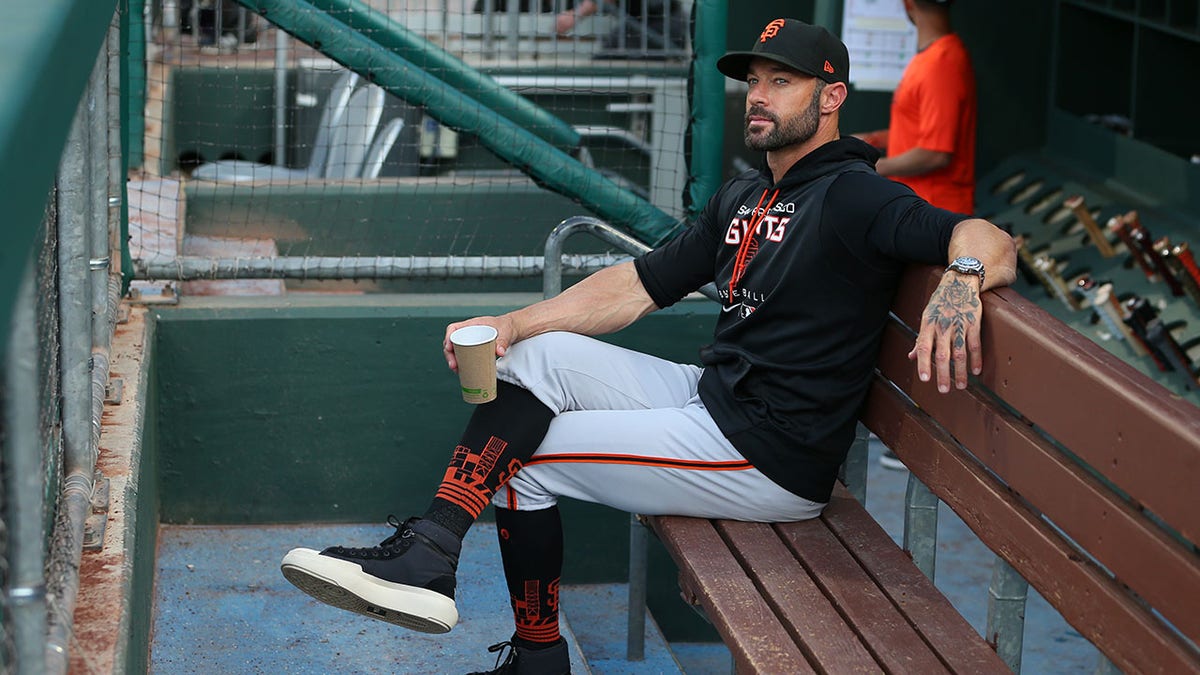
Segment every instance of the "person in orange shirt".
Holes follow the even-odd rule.
[[[903,0],[909,18],[917,28],[918,51],[908,65],[893,96],[888,129],[857,135],[887,153],[876,164],[877,172],[907,185],[928,202],[941,208],[968,215],[974,212],[974,174],[977,109],[975,79],[969,56],[961,39],[952,31],[949,8],[952,0]]]
[[[974,175],[977,108],[975,79],[969,56],[962,41],[952,30],[949,8],[952,0],[903,0],[907,15],[917,29],[918,51],[908,65],[894,93],[891,107],[889,128],[855,135],[870,144],[884,150],[886,155],[876,162],[876,172],[909,186],[916,194],[935,206],[965,215],[974,214]],[[904,470],[905,466],[890,449],[885,449],[879,463],[885,468]]]

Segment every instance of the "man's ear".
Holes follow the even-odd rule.
[[[830,114],[837,111],[844,103],[848,95],[848,86],[844,83],[839,82],[827,84],[823,89],[821,93],[821,101],[820,108],[822,114]]]

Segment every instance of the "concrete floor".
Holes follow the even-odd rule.
[[[445,635],[423,635],[325,606],[292,587],[279,573],[278,561],[293,546],[372,545],[391,533],[384,525],[348,525],[225,527],[167,526],[160,531],[151,663],[152,673],[412,673],[461,673],[493,668],[494,656],[486,651],[488,645],[508,639],[513,629],[493,525],[482,523],[473,528],[464,543],[457,598],[461,619],[455,630]],[[729,653],[720,645],[682,645],[670,652],[652,619],[647,622],[647,660],[636,665],[624,662],[624,586],[567,587],[563,591],[564,633],[572,644],[576,673],[730,673]],[[936,584],[975,628],[983,633],[993,556],[945,505],[939,513],[939,539]],[[1022,673],[1092,673],[1097,666],[1098,652],[1031,589],[1027,609]],[[877,460],[882,448],[873,443],[868,482],[867,508],[898,543],[902,537],[903,502],[908,473],[880,468]],[[585,653],[590,670],[582,668]]]

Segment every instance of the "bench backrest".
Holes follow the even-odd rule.
[[[863,421],[937,497],[950,506],[988,547],[1014,567],[1068,622],[1125,671],[1196,672],[1200,667],[1200,560],[1195,542],[1200,542],[1200,411],[1010,289],[984,294],[984,372],[966,390],[940,395],[933,384],[920,382],[908,357],[926,301],[940,279],[940,270],[922,267],[910,270],[893,307],[894,320],[887,331]]]

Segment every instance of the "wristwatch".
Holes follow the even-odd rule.
[[[954,271],[962,274],[966,274],[978,276],[980,281],[980,288],[982,288],[985,277],[985,269],[983,264],[979,259],[969,256],[960,256],[951,262],[947,267],[947,271]]]

